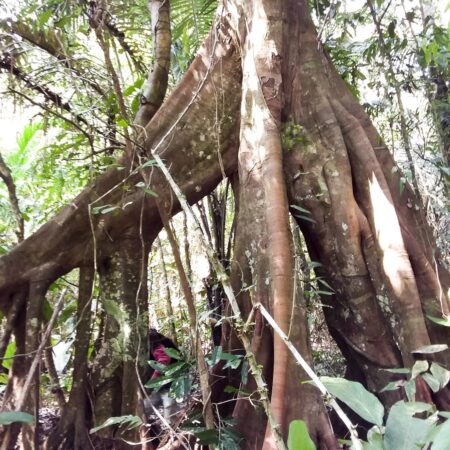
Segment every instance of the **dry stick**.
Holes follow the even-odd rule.
[[[39,363],[42,352],[45,347],[50,336],[51,331],[54,323],[57,317],[63,306],[63,302],[65,294],[67,290],[66,287],[62,292],[45,331],[44,335],[38,348],[35,355],[23,387],[21,391],[21,395],[18,399],[16,406],[16,411],[20,411],[25,403],[26,398],[29,390],[36,370]]]
[[[159,205],[158,206],[163,224],[167,234],[169,242],[171,246],[175,262],[180,278],[180,282],[188,309],[192,343],[194,348],[199,369],[199,374],[203,405],[203,415],[207,429],[214,429],[214,419],[210,397],[211,389],[209,381],[208,370],[203,352],[202,353],[201,340],[198,331],[198,326],[197,315],[194,300],[187,276],[183,266],[179,249],[169,222],[165,213]]]
[[[270,314],[262,304],[259,303],[254,305],[254,309],[258,309],[265,318],[269,324],[284,342],[296,360],[306,372],[317,387],[321,391],[322,395],[328,399],[328,402],[343,422],[349,431],[354,450],[362,450],[362,444],[358,437],[355,426],[353,425],[348,417],[341,408],[334,398],[326,388],[319,378],[290,341],[288,337],[281,329]]]
[[[159,155],[152,151],[152,156],[170,185],[187,216],[191,219],[194,225],[194,229],[199,235],[201,244],[208,257],[213,269],[222,285],[229,301],[232,309],[235,321],[235,328],[243,344],[248,362],[256,383],[260,395],[260,399],[268,419],[278,449],[285,450],[286,446],[284,442],[278,425],[273,416],[270,404],[267,385],[263,378],[261,370],[252,351],[250,339],[244,330],[244,324],[239,306],[235,296],[228,276],[226,272],[206,238],[207,234],[201,222],[196,217],[186,199],[165,165]]]

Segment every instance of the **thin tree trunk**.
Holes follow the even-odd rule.
[[[65,446],[70,446],[72,442],[74,450],[89,449],[91,445],[88,430],[88,425],[90,414],[87,395],[88,353],[91,334],[91,306],[94,278],[94,271],[92,267],[84,267],[79,268],[79,273],[76,332],[75,337],[75,347],[73,365],[73,384],[66,407],[62,411],[60,420],[47,439],[44,446],[45,450],[55,450]]]
[[[161,240],[157,238],[156,242],[160,256],[161,262],[161,268],[163,276],[162,278],[163,290],[165,290],[165,300],[167,319],[169,330],[168,335],[173,342],[177,345],[177,335],[175,329],[175,318],[173,309],[170,289],[168,276],[165,264],[164,254],[162,245]]]
[[[197,360],[203,405],[203,416],[205,423],[207,429],[215,429],[214,417],[211,402],[211,390],[208,369],[203,351],[198,327],[197,314],[194,299],[189,281],[182,263],[179,247],[167,218],[166,214],[161,205],[160,210],[161,216],[172,250],[180,280],[180,284],[184,295],[188,310],[191,336],[191,345]]]

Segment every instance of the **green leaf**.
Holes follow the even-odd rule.
[[[222,346],[215,346],[213,349],[210,360],[210,365],[215,365],[216,363],[220,361],[222,352]]]
[[[332,288],[328,282],[320,277],[319,278],[318,276],[317,281],[322,284],[329,289],[330,289],[330,291],[334,293],[335,292],[333,288]]]
[[[146,388],[159,388],[175,380],[175,377],[168,377],[162,376],[149,381],[145,385]]]
[[[42,307],[42,315],[45,322],[48,322],[50,319],[52,315],[53,311],[53,307],[52,307],[47,299],[45,299],[43,304]]]
[[[297,205],[290,205],[290,207],[299,211],[306,214],[311,214],[310,211],[304,208]]]
[[[14,423],[31,423],[34,421],[34,417],[30,414],[25,412],[15,411],[11,411],[9,412],[0,412],[0,425],[8,425]]]
[[[411,379],[414,379],[419,375],[427,371],[429,367],[429,365],[428,361],[424,360],[419,360],[414,363],[414,364],[412,368],[411,375]]]
[[[444,318],[431,316],[427,315],[426,317],[430,320],[435,323],[446,327],[450,327],[450,317]]]
[[[107,207],[101,210],[101,214],[106,214],[110,212],[114,211],[118,209],[121,209],[117,206],[111,206]]]
[[[135,186],[142,190],[149,195],[154,197],[158,197],[158,195],[153,191],[146,186],[144,182],[138,182]]]
[[[420,348],[413,351],[412,353],[430,354],[439,352],[444,351],[448,349],[448,345],[446,344],[437,344],[433,345],[429,345],[421,347]]]
[[[433,439],[433,444],[431,448],[433,450],[450,450],[450,420],[448,420],[437,427],[436,432]]]
[[[148,362],[151,368],[152,368],[158,371],[162,371],[168,366],[166,366],[163,364],[157,362],[153,360],[148,361]]]
[[[391,409],[386,423],[385,440],[385,446],[386,450],[411,450],[419,448],[426,440],[428,434],[435,424],[430,420],[424,420],[413,417],[413,414],[423,411],[425,407],[401,401],[393,405]]]
[[[120,209],[118,206],[110,205],[104,205],[100,206],[92,208],[92,213],[95,214],[106,214],[115,210]]]
[[[192,383],[191,379],[189,375],[184,375],[186,376],[179,377],[174,380],[170,388],[170,392],[176,400],[181,400],[190,394]]]
[[[442,389],[449,383],[450,379],[450,371],[446,369],[438,364],[432,361],[431,365],[430,370],[435,379],[439,381],[440,388],[438,389]]]
[[[298,214],[294,214],[294,216],[302,220],[304,220],[312,223],[316,223],[317,222],[313,219],[304,215]]]
[[[130,125],[129,124],[126,120],[122,119],[119,119],[117,122],[117,124],[119,127],[126,128]]]
[[[205,445],[217,445],[219,442],[219,438],[217,430],[213,429],[205,429],[203,430],[197,431],[193,431],[193,433],[197,438],[198,439],[200,444]]]
[[[182,361],[175,363],[165,367],[166,368],[162,370],[165,376],[173,376],[178,373],[180,373],[188,369],[188,365],[183,361]]]
[[[102,429],[110,426],[119,425],[119,426],[126,425],[126,430],[130,430],[139,426],[143,423],[141,419],[137,416],[131,415],[125,415],[123,416],[111,417],[107,419],[104,423],[98,426],[91,429],[90,434],[96,433],[98,431]]]
[[[154,167],[152,166],[156,166],[158,165],[156,161],[157,160],[149,160],[147,161],[140,166],[140,168],[150,167],[150,166]]]
[[[440,384],[439,382],[432,374],[428,373],[424,373],[422,376],[422,377],[427,384],[434,393],[438,392],[440,389]]]
[[[165,347],[167,348],[164,348],[164,352],[169,356],[174,359],[178,360],[182,359],[182,357],[179,352],[178,350],[169,347]]]
[[[48,21],[52,15],[53,13],[54,12],[50,9],[48,9],[38,15],[37,20],[39,27],[43,27]]]
[[[411,400],[412,400],[416,392],[416,383],[414,379],[409,379],[404,385],[405,392],[408,399]]]
[[[228,385],[224,388],[224,392],[227,393],[239,393],[240,391],[239,389],[233,386],[229,385]]]
[[[3,358],[2,362],[2,366],[6,369],[11,369],[14,355],[16,350],[16,345],[15,341],[11,341],[8,345]]]
[[[390,382],[379,392],[392,391],[397,390],[397,389],[405,384],[405,381],[403,380],[398,380],[396,381]]]
[[[395,38],[396,36],[395,30],[396,26],[396,20],[394,20],[389,23],[388,28],[387,30],[390,38]]]
[[[383,369],[381,370],[387,371],[391,373],[400,374],[408,374],[412,371],[410,369],[406,368],[394,368],[390,369]]]
[[[320,379],[330,393],[351,408],[354,412],[367,421],[381,427],[383,423],[384,408],[376,396],[369,392],[359,383],[341,378],[321,377]]]
[[[367,438],[368,442],[364,442],[363,445],[363,449],[366,450],[385,450],[384,448],[383,441],[383,437],[380,431],[379,427],[375,426],[368,431]]]
[[[302,420],[293,420],[289,426],[288,443],[287,445],[289,450],[316,450],[316,447],[309,434],[306,423]]]

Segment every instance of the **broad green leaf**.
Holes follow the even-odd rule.
[[[7,425],[20,422],[21,423],[31,423],[34,421],[34,417],[30,414],[25,412],[15,411],[12,411],[8,412],[0,412],[0,425]]]
[[[428,434],[435,425],[431,420],[424,420],[413,417],[413,414],[422,411],[423,407],[416,406],[401,401],[393,405],[391,409],[386,423],[385,438],[385,450],[412,450],[420,448],[426,441]]]
[[[409,379],[404,385],[405,392],[408,399],[408,400],[412,400],[413,399],[416,392],[416,383],[414,379]]]
[[[373,426],[368,432],[367,437],[368,442],[364,442],[363,445],[363,449],[366,450],[385,450],[383,442],[383,437],[381,433],[379,428],[377,426]]]
[[[439,317],[435,317],[427,315],[426,317],[433,322],[446,327],[450,327],[450,317],[444,318]]]
[[[159,388],[165,385],[174,381],[176,377],[169,377],[162,376],[149,381],[145,385],[146,388]]]
[[[424,373],[422,376],[422,377],[427,384],[434,393],[438,392],[440,389],[440,385],[439,380],[436,379],[432,374],[428,373]]]
[[[413,379],[415,378],[419,375],[427,371],[429,367],[429,365],[428,361],[424,360],[419,360],[414,363],[411,373],[411,378]]]
[[[12,366],[13,359],[16,349],[16,345],[15,341],[11,341],[8,345],[6,350],[2,361],[2,365],[4,368],[9,370]]]
[[[148,361],[148,362],[151,368],[152,368],[158,371],[164,371],[164,369],[168,366],[166,366],[163,364],[157,362],[153,360]]]
[[[186,375],[187,376],[182,376],[175,379],[172,384],[170,388],[170,392],[175,399],[181,400],[185,397],[190,394],[192,383],[190,376]]]
[[[179,352],[175,349],[169,347],[165,347],[167,348],[164,348],[164,352],[169,356],[174,359],[180,360],[182,357]]]
[[[447,350],[449,345],[445,344],[436,344],[434,345],[429,345],[421,347],[420,348],[413,351],[412,353],[416,353],[429,354],[435,353]]]
[[[433,405],[423,402],[403,402],[403,406],[402,406],[407,414],[411,415],[423,413],[429,411],[433,408]],[[396,404],[400,403],[402,402],[396,402],[398,403]]]
[[[341,378],[321,377],[320,379],[330,393],[348,406],[358,415],[369,422],[382,427],[383,422],[384,408],[376,396],[369,392],[359,383]]]
[[[450,379],[450,371],[446,369],[438,364],[432,361],[431,365],[430,370],[435,379],[439,382],[439,390],[442,389],[449,383]]]
[[[219,438],[217,430],[213,429],[212,430],[204,429],[203,430],[197,431],[193,431],[193,433],[197,438],[202,445],[211,445],[218,444],[219,442]]]
[[[219,360],[220,362],[222,351],[222,346],[215,346],[213,349],[211,356],[210,363],[212,365],[218,364],[217,363]]]
[[[177,373],[182,372],[188,369],[187,365],[183,360],[179,362],[175,363],[168,366],[163,370],[165,376],[173,376]]]
[[[289,424],[288,445],[288,450],[316,450],[316,447],[309,434],[306,423],[302,420],[294,420]]]
[[[138,416],[130,415],[125,415],[123,416],[111,417],[107,419],[104,423],[98,426],[91,429],[90,434],[96,433],[98,431],[109,426],[120,425],[120,426],[125,425],[127,430],[135,428],[141,425],[142,421]]]

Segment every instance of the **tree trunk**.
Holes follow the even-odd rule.
[[[148,321],[146,293],[147,265],[147,246],[140,240],[139,227],[131,227],[116,244],[116,249],[99,269],[100,283],[100,297],[101,305],[105,313],[100,343],[92,365],[91,376],[93,395],[93,413],[95,426],[102,425],[108,418],[129,415],[140,415],[142,408],[140,404],[140,385],[138,380],[143,374],[146,368],[148,351]],[[130,448],[125,440],[138,441],[138,433],[136,429],[129,430],[125,428],[107,427],[97,432],[97,436],[108,441],[115,441],[115,448]]]

